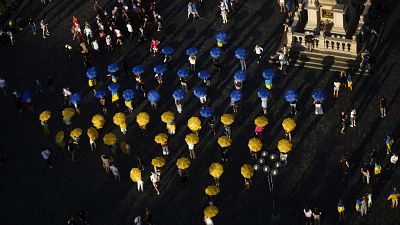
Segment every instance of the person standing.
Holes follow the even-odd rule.
[[[345,208],[342,200],[340,199],[337,204],[337,208],[339,215],[339,219],[344,220],[345,212]]]
[[[111,159],[106,155],[101,155],[102,165],[102,166],[105,170],[108,175],[110,173],[110,169]]]
[[[160,180],[160,178],[159,174],[155,172],[151,172],[150,179],[152,183],[153,187],[157,194],[158,195],[160,195],[160,193],[158,189],[158,184]]]
[[[137,182],[137,186],[138,192],[143,192],[143,187],[144,183],[142,179],[139,179]]]
[[[382,169],[381,165],[376,162],[374,165],[374,182],[377,183],[379,182],[379,179]]]
[[[395,153],[393,153],[390,159],[390,169],[394,170],[396,166],[398,159],[398,155]]]
[[[255,47],[254,52],[256,53],[257,57],[257,64],[261,61],[262,55],[262,54],[264,50],[262,47],[257,44]]]
[[[47,148],[43,148],[42,152],[41,153],[42,158],[45,160],[49,168],[53,168],[52,164],[50,160],[50,154],[51,154],[49,150]]]
[[[128,33],[129,33],[129,37],[131,41],[133,38],[134,33],[133,32],[133,28],[130,22],[129,21],[126,25]]]
[[[116,180],[116,182],[120,183],[120,174],[118,168],[114,165],[116,164],[112,164],[109,168],[113,175],[115,180]]]
[[[193,144],[188,144],[189,154],[190,154],[190,158],[194,159],[196,157],[194,147],[196,146]]]
[[[364,195],[362,198],[360,210],[361,216],[363,216],[367,214],[368,207],[367,206],[367,199]]]
[[[312,218],[313,220],[312,216],[313,212],[312,211],[309,207],[307,207],[303,210],[305,217],[305,224],[308,225],[312,225]]]
[[[388,198],[388,200],[391,200],[391,208],[397,208],[398,204],[399,193],[398,192],[396,188],[394,187],[391,193]]]
[[[335,80],[333,83],[333,96],[334,98],[338,98],[341,84],[339,81],[340,80]]]
[[[340,162],[342,169],[342,170],[345,176],[347,176],[349,172],[350,165],[348,159],[348,157],[346,153],[344,153],[341,158]]]
[[[387,155],[389,155],[392,149],[392,147],[394,143],[394,141],[392,137],[391,138],[391,134],[388,134],[386,137],[386,138],[385,142],[387,151]]]
[[[365,161],[364,164],[361,169],[361,173],[363,176],[363,182],[365,182],[367,184],[371,183],[370,182],[370,176],[369,167],[367,163]]]
[[[315,207],[313,213],[314,225],[321,225],[321,214],[322,214],[317,207]]]
[[[314,100],[316,101],[314,101],[315,109],[315,115],[322,115],[323,113],[322,105],[321,101]]]
[[[342,126],[341,131],[342,134],[346,133],[345,132],[346,126],[347,116],[346,112],[342,111],[340,117],[340,121]]]
[[[382,95],[379,101],[380,109],[380,116],[383,118],[387,117],[386,116],[386,105],[387,101],[385,97],[383,96]]]
[[[147,223],[147,225],[154,225],[153,222],[151,210],[149,208],[145,208],[145,220]]]
[[[228,13],[226,9],[227,8],[221,7],[220,6],[221,11],[222,23],[224,24],[228,23],[228,19],[227,16],[228,18]]]
[[[37,29],[35,21],[31,18],[29,18],[28,23],[28,24],[32,31],[33,35],[37,35],[36,34]]]
[[[0,87],[4,95],[8,95],[7,91],[7,87],[6,82],[4,78],[0,77]]]
[[[350,127],[355,127],[356,125],[356,109],[352,109],[350,113]]]
[[[43,17],[40,22],[40,24],[42,31],[42,35],[45,40],[46,36],[49,36],[50,34],[49,30],[48,29],[48,23],[46,18],[44,17]]]
[[[197,57],[194,55],[193,55],[189,57],[188,60],[190,64],[190,70],[194,72],[196,71],[196,67],[195,64],[196,66],[196,61]]]

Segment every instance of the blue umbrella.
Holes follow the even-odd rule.
[[[199,98],[202,97],[206,96],[206,89],[203,87],[195,87],[193,90],[195,96]]]
[[[234,73],[234,80],[236,81],[243,82],[247,77],[247,73],[241,70],[237,71]]]
[[[239,90],[232,90],[230,94],[231,101],[236,102],[240,101],[243,97],[243,93]]]
[[[130,101],[134,98],[135,94],[134,90],[132,89],[127,89],[125,90],[124,90],[122,95],[125,101]]]
[[[270,97],[270,93],[267,89],[263,88],[264,89],[260,89],[257,93],[258,97],[261,98],[268,98]]]
[[[196,48],[190,48],[186,50],[186,54],[189,56],[192,56],[197,54],[198,53],[198,49]]]
[[[72,94],[70,98],[71,103],[76,104],[78,104],[79,103],[81,99],[81,95],[78,93],[74,93],[76,94]]]
[[[150,92],[149,90],[148,96],[148,100],[151,102],[158,102],[160,98],[160,94],[159,94],[158,90],[151,90]]]
[[[95,67],[92,67],[86,70],[86,75],[88,79],[92,79],[96,78],[97,74],[97,71]]]
[[[114,73],[118,71],[119,69],[119,68],[118,64],[114,63],[111,64],[107,66],[109,67],[107,69],[109,73]]]
[[[140,65],[136,66],[132,68],[132,73],[138,75],[139,75],[143,73],[144,73],[144,68]]]
[[[245,49],[241,48],[237,48],[235,51],[235,57],[239,59],[243,59],[247,57],[247,51]]]
[[[214,112],[213,109],[212,109],[208,107],[203,107],[202,109],[201,107],[200,114],[201,116],[205,118],[207,118],[213,116]]]
[[[222,54],[223,53],[221,49],[217,47],[215,47],[211,49],[210,52],[211,57],[215,59],[220,58]]]
[[[181,89],[178,89],[174,90],[174,91],[172,95],[175,100],[183,100],[185,98],[185,94],[187,94]]]
[[[312,92],[312,96],[314,100],[318,101],[322,101],[324,100],[326,96],[325,97],[325,93],[320,90],[316,90]]]
[[[171,47],[165,47],[162,49],[162,53],[166,55],[172,55],[174,53],[174,49]]]
[[[106,97],[106,91],[102,90],[97,90],[94,94],[95,97],[99,99],[104,97],[105,95]]]
[[[298,95],[296,91],[294,90],[288,90],[284,93],[284,97],[287,102],[291,103],[297,101]]]
[[[226,42],[228,38],[228,37],[227,33],[223,32],[219,32],[215,35],[216,41],[223,43],[227,43]]]
[[[190,77],[189,76],[189,71],[185,68],[180,68],[179,70],[178,68],[177,74],[179,77],[184,78]]]
[[[198,71],[198,76],[199,78],[204,80],[207,79],[211,77],[211,73],[209,71],[203,70],[199,72]]]
[[[22,92],[21,99],[25,102],[26,102],[31,99],[30,95],[30,91],[28,90],[26,90]]]
[[[119,90],[120,86],[118,83],[110,83],[108,87],[108,90],[112,92],[113,94],[117,92]]]
[[[166,71],[166,67],[164,65],[160,64],[156,66],[153,68],[153,69],[155,73],[160,74],[165,72]]]
[[[263,71],[262,74],[264,78],[264,79],[268,79],[268,80],[272,79],[276,76],[276,72],[274,70],[270,69],[267,69]]]

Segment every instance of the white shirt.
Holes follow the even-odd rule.
[[[121,31],[117,29],[115,29],[115,33],[117,37],[122,37]]]
[[[263,50],[264,49],[259,46],[256,46],[255,49],[255,53],[258,55],[262,54]]]
[[[159,181],[158,174],[156,173],[152,173],[152,175],[150,177],[152,183],[157,183]]]
[[[204,220],[205,224],[208,225],[214,225],[214,224],[211,218],[209,218],[205,217]]]
[[[0,78],[0,88],[5,88],[6,84],[6,81],[4,79]]]
[[[119,172],[117,167],[113,165],[109,167],[110,169],[110,170],[114,176],[119,176]]]
[[[72,93],[68,90],[64,88],[63,89],[63,93],[64,97],[70,96]]]
[[[394,164],[396,164],[398,160],[398,156],[394,155],[392,155],[390,159],[390,162]]]
[[[129,33],[132,33],[133,31],[132,25],[131,24],[127,24],[126,26]]]
[[[99,46],[97,42],[98,41],[93,41],[92,44],[92,48],[97,51],[98,49],[99,51]]]
[[[47,149],[43,151],[42,150],[41,154],[44,160],[48,160],[50,155],[50,151]]]
[[[355,118],[356,116],[356,111],[357,110],[353,109],[350,114],[350,115],[351,118]]]
[[[190,63],[190,64],[194,65],[196,62],[196,57],[189,57],[188,59]]]
[[[188,144],[188,148],[191,150],[195,149],[194,148],[194,145],[192,144]]]
[[[304,210],[304,213],[307,218],[311,218],[312,216],[312,211],[309,209],[308,211]]]

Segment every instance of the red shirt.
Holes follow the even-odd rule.
[[[158,46],[159,42],[156,40],[152,40],[151,43],[151,48],[158,48]]]

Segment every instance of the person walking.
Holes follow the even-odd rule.
[[[45,160],[49,168],[53,168],[50,158],[50,154],[51,154],[50,152],[47,148],[43,148],[43,149],[41,153],[42,158]]]
[[[139,179],[137,182],[137,186],[138,192],[143,192],[143,189],[144,183],[142,179]]]
[[[37,28],[35,21],[30,17],[28,21],[28,24],[31,29],[31,30],[34,36],[35,34],[36,36]]]
[[[337,208],[339,216],[339,218],[340,220],[344,220],[345,214],[345,207],[343,201],[340,199],[337,204]]]
[[[312,225],[312,221],[313,219],[312,214],[313,214],[312,210],[308,207],[306,207],[303,211],[303,212],[305,216],[305,225]]]
[[[105,155],[101,155],[102,165],[102,166],[105,170],[105,171],[108,175],[110,172],[110,168],[111,160],[109,156]]]
[[[333,96],[334,98],[338,98],[341,84],[339,81],[340,80],[335,80],[333,83]]]
[[[44,39],[48,36],[50,35],[50,33],[48,29],[48,23],[46,18],[44,17],[43,17],[40,22],[40,26],[42,30],[42,35]]]
[[[193,144],[188,144],[189,154],[190,154],[190,158],[194,159],[196,157],[194,147],[196,146]]]
[[[350,166],[348,159],[348,157],[346,153],[344,153],[341,158],[340,162],[342,169],[343,172],[345,176],[347,176],[349,172]]]
[[[367,192],[366,195],[367,201],[367,205],[368,209],[371,209],[372,205],[372,193],[371,192]]]
[[[7,89],[7,85],[5,79],[1,77],[0,78],[0,88],[2,91],[4,95],[8,95]]]
[[[222,23],[224,24],[228,23],[228,13],[226,9],[222,7],[221,8],[221,14],[220,12],[222,19]]]
[[[112,164],[109,168],[113,175],[115,180],[116,180],[116,182],[120,183],[120,174],[118,168],[114,165],[116,164]]]
[[[370,182],[370,175],[368,163],[364,162],[364,164],[361,169],[361,173],[363,177],[363,182],[367,184],[371,183]]]
[[[395,153],[394,152],[390,158],[390,169],[393,170],[395,169],[398,159],[398,155]]]
[[[389,155],[392,149],[393,143],[394,145],[394,140],[391,136],[391,134],[387,134],[385,141],[387,153],[387,155]]]
[[[315,207],[312,215],[314,220],[314,225],[321,225],[321,214],[322,214],[318,208],[316,207]]]
[[[322,102],[320,101],[315,100],[314,102],[315,108],[315,115],[323,115]]]
[[[159,174],[155,172],[151,172],[150,179],[152,183],[153,187],[157,194],[157,195],[161,195],[160,194],[158,187],[158,183],[160,182],[160,178]]]
[[[264,50],[262,47],[257,44],[256,45],[254,49],[255,54],[256,52],[257,60],[257,64],[261,61],[262,55],[262,54]]]
[[[197,57],[194,55],[193,55],[189,57],[188,60],[190,64],[190,70],[194,72],[196,71],[196,61]]]
[[[386,105],[387,101],[385,97],[383,96],[381,96],[379,102],[380,114],[381,118],[385,118],[386,116]]]
[[[346,126],[347,116],[346,112],[342,111],[340,117],[341,126],[342,126],[341,130],[341,134],[344,134],[345,132]]]
[[[399,194],[398,190],[394,187],[390,195],[389,195],[387,200],[391,200],[391,208],[397,208],[398,204],[398,199],[400,194]]]
[[[379,179],[382,169],[381,165],[376,162],[375,161],[374,168],[374,182],[377,184],[379,181]]]
[[[353,108],[350,113],[350,127],[355,127],[356,125],[356,109]]]
[[[363,196],[361,201],[361,205],[360,210],[361,216],[363,216],[367,214],[368,207],[367,206],[367,198],[364,196]]]

